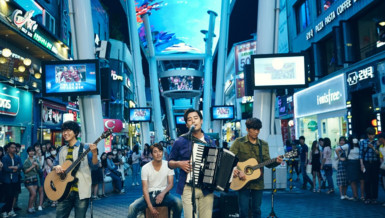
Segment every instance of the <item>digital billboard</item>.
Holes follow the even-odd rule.
[[[186,123],[184,119],[184,116],[176,116],[176,124],[179,125],[185,125]]]
[[[219,24],[221,8],[221,0],[182,0],[135,0],[136,4],[136,12],[139,36],[143,47],[146,48],[147,44],[143,22],[141,15],[148,13],[150,13],[149,19],[156,55],[161,54],[186,53],[202,54],[205,53],[205,49],[204,36],[201,32],[201,30],[208,30],[209,22],[209,17],[208,10],[214,11],[217,15],[215,22],[215,28],[214,33],[217,37],[213,37],[213,49],[215,49],[219,36]]]
[[[42,90],[43,96],[69,96],[92,95],[100,93],[100,78],[98,60],[77,60],[75,61],[58,61],[42,62]]]
[[[254,89],[273,88],[304,87],[307,85],[305,65],[305,56],[301,54],[273,54],[269,55],[252,55],[252,74],[246,75],[246,79],[251,79],[253,82]]]
[[[129,121],[132,122],[150,122],[151,120],[151,108],[143,107],[141,108],[130,108],[129,113]]]
[[[232,105],[223,105],[219,106],[212,106],[211,110],[212,120],[223,120],[234,119],[234,106]]]

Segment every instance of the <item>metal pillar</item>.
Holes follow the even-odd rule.
[[[134,0],[126,0],[126,15],[127,15],[129,31],[133,58],[134,73],[136,78],[135,83],[135,89],[138,103],[140,107],[146,107],[147,105],[146,97],[145,92],[145,79],[143,73],[142,63],[141,60],[140,45],[136,20],[135,4]],[[141,123],[141,144],[150,143],[150,132],[149,123]]]
[[[170,98],[165,98],[166,108],[168,120],[170,138],[172,139],[176,139],[177,136],[176,131],[176,127],[174,115],[173,110],[173,106],[172,99]]]
[[[210,14],[209,28],[207,32],[206,31],[202,31],[205,35],[206,44],[205,48],[205,52],[204,75],[204,85],[203,108],[203,115],[204,121],[202,127],[203,131],[208,132],[210,127],[211,120],[210,111],[211,104],[212,80],[212,64],[213,60],[212,49],[212,39],[214,35],[214,33],[215,19],[217,15],[216,13],[212,11],[208,11],[209,16]]]
[[[218,46],[218,51],[217,76],[215,96],[215,105],[224,105],[224,81],[225,69],[227,53],[228,35],[229,25],[229,19],[230,15],[229,4],[230,4],[229,0],[222,0],[221,17],[220,30]],[[222,132],[221,128],[223,124],[223,120],[217,121],[219,120],[213,122],[213,128],[214,132],[219,132],[219,143],[222,144]]]
[[[162,121],[161,116],[160,98],[158,77],[157,64],[155,56],[155,51],[152,38],[152,34],[149,21],[148,14],[143,14],[142,18],[145,29],[147,43],[147,47],[149,55],[148,61],[149,63],[150,79],[150,83],[152,98],[153,117],[155,136],[155,142],[162,141],[164,138]]]
[[[72,37],[76,39],[72,40],[77,43],[74,45],[76,53],[75,56],[76,59],[95,59],[94,50],[95,52],[94,43],[94,31],[92,21],[91,1],[77,0],[72,0],[71,5],[73,12],[73,17],[71,27],[73,33]],[[80,97],[79,102],[82,125],[82,138],[86,142],[92,142],[97,139],[104,130],[100,95],[88,96]],[[104,152],[104,144],[102,143],[97,145],[100,152]]]
[[[258,4],[257,33],[257,54],[270,54],[274,53],[275,35],[275,10],[276,2],[269,0],[260,0]],[[262,121],[263,127],[259,135],[260,138],[267,140],[269,135],[271,135],[271,126],[274,125],[271,121],[271,117],[274,112],[274,101],[272,101],[272,90],[254,90],[253,117],[257,117]],[[279,3],[277,6],[279,7]]]

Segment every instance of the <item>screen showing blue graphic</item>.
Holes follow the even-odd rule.
[[[176,124],[179,125],[185,125],[186,123],[184,119],[184,116],[176,116]]]
[[[55,96],[59,95],[64,96],[72,96],[89,95],[100,94],[100,79],[99,68],[97,60],[79,60],[75,61],[64,61],[44,62],[42,63],[43,75],[43,96]]]
[[[214,33],[217,37],[213,37],[213,49],[214,51],[219,37],[219,20],[221,12],[221,0],[139,0],[135,0],[136,4],[136,17],[138,25],[138,30],[141,42],[143,47],[146,48],[147,44],[144,25],[141,16],[150,12],[149,21],[156,55],[162,54],[187,53],[201,54],[205,53],[205,45],[204,41],[205,35],[201,34],[201,30],[207,30],[209,26],[209,22],[210,16],[207,12],[210,10],[216,13]]]
[[[234,119],[234,106],[227,105],[224,105],[220,106],[213,106],[211,109],[212,115],[212,119],[215,120],[223,120]]]
[[[132,122],[150,122],[151,120],[151,108],[130,108],[129,113],[129,121]]]

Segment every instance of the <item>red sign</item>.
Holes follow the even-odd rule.
[[[123,128],[123,124],[120,120],[116,119],[104,119],[104,131],[107,131],[108,129],[112,129],[112,131],[116,133],[120,132]]]

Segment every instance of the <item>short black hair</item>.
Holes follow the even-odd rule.
[[[366,133],[369,135],[375,135],[375,131],[376,132],[374,128],[373,127],[369,127],[366,129]]]
[[[111,152],[108,152],[107,154],[107,158],[109,156],[113,156],[115,155]]]
[[[322,141],[323,143],[324,139],[323,138],[319,138],[319,140],[317,141],[321,142]]]
[[[34,146],[29,146],[27,149],[27,153],[31,152],[29,151],[34,151],[35,153],[35,150]]]
[[[197,112],[197,113],[201,120],[203,120],[203,116],[199,110],[196,110],[192,108],[190,108],[186,110],[184,114],[184,119],[186,123],[188,119],[188,116],[190,113]]]
[[[305,137],[304,136],[300,136],[299,139],[300,141],[301,139],[305,140]]]
[[[262,127],[262,123],[260,119],[256,118],[248,118],[246,121],[246,127],[249,129],[255,129],[260,130]]]
[[[154,144],[150,147],[151,153],[152,155],[154,148],[158,148],[159,150],[163,152],[163,146],[159,145],[161,144],[156,143]]]
[[[80,132],[80,127],[78,123],[74,121],[67,121],[63,123],[61,129],[63,130],[61,131],[67,130],[71,130],[75,133],[76,137],[77,137]]]

